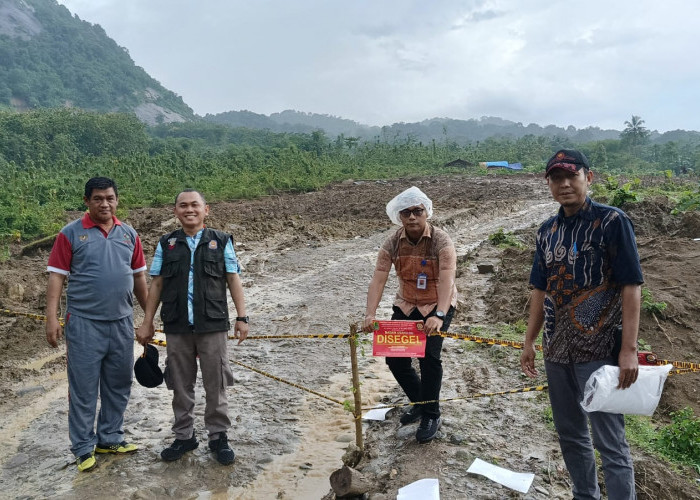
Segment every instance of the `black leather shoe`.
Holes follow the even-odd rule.
[[[406,412],[400,417],[400,421],[401,425],[407,425],[414,422],[418,421],[422,415],[422,409],[420,405],[412,405],[407,412]]]
[[[226,432],[221,432],[217,439],[208,441],[210,450],[216,454],[217,461],[223,465],[229,465],[233,463],[235,459],[235,455],[228,443]]]
[[[427,443],[435,438],[441,425],[441,418],[427,415],[423,415],[415,437],[419,443]]]
[[[161,455],[162,459],[166,461],[174,461],[179,459],[187,452],[196,449],[199,444],[193,433],[192,437],[186,440],[176,439],[169,447],[162,450]]]

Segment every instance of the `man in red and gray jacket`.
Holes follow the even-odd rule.
[[[130,453],[137,450],[136,446],[124,440],[123,422],[132,384],[133,348],[133,294],[144,308],[148,291],[145,276],[146,265],[140,240],[135,230],[117,219],[115,214],[118,203],[118,190],[113,180],[103,177],[89,179],[85,186],[84,199],[88,212],[80,219],[65,226],[57,237],[48,261],[47,316],[46,336],[49,344],[56,348],[62,332],[57,316],[64,282],[68,279],[65,330],[69,392],[69,435],[79,471],[89,471],[97,465],[94,453]],[[95,418],[98,395],[101,403],[95,433]]]

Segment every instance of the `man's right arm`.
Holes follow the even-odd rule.
[[[389,272],[376,269],[370,283],[367,295],[367,301],[364,321],[363,324],[363,331],[368,332],[372,331],[374,320],[375,322],[376,311],[379,304],[387,281],[389,276]]]
[[[58,341],[62,335],[62,329],[58,319],[58,310],[64,283],[66,279],[65,275],[55,272],[50,272],[48,281],[46,297],[47,304],[46,309],[47,322],[46,325],[46,334],[48,343],[53,347],[57,347]]]
[[[535,349],[534,344],[544,323],[544,307],[545,291],[536,288],[531,291],[528,323],[525,337],[523,350],[520,361],[522,370],[527,376],[532,378],[536,377],[538,373],[534,366],[535,354]]]
[[[154,319],[156,311],[160,303],[163,284],[163,278],[160,276],[153,276],[149,290],[144,313],[144,320],[142,324],[138,329],[136,333],[137,340],[140,344],[145,345],[152,339],[155,333]]]

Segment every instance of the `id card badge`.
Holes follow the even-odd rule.
[[[427,289],[427,274],[423,273],[419,273],[417,279],[417,283],[416,285],[418,290],[423,290]]]

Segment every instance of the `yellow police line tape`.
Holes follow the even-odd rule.
[[[443,332],[439,332],[433,335],[449,338],[459,339],[492,345],[498,345],[511,347],[521,349],[524,347],[524,342],[518,341],[496,339],[494,338],[485,338],[467,334],[463,334]],[[542,346],[538,344],[534,346],[536,350],[542,351]]]
[[[497,392],[487,393],[475,393],[468,396],[425,401],[410,403],[386,405],[381,406],[385,408],[393,408],[440,402],[447,402],[478,398],[483,397],[496,396],[545,390],[549,387],[546,385],[536,386]],[[231,362],[261,375],[286,384],[348,408],[346,403],[337,399],[330,397],[308,388],[281,378],[259,369],[247,365],[238,361],[231,360]],[[167,346],[166,341],[158,339],[153,339],[150,343],[161,346]],[[367,411],[373,408],[363,408],[360,410]]]
[[[522,349],[525,342],[481,337],[468,334],[464,334],[444,332],[439,332],[433,335],[491,345],[498,345]],[[279,339],[318,338],[334,339],[337,338],[349,338],[351,334],[310,334],[288,335],[272,335],[250,336],[246,338],[250,340]],[[700,372],[700,363],[681,361],[664,360],[658,359],[656,365],[672,364],[676,370],[672,370],[670,374],[678,374]],[[46,316],[37,314],[14,311],[7,309],[0,309],[0,313],[9,316],[21,316],[43,321],[47,320]],[[535,344],[535,349],[541,351],[543,347],[539,344]],[[162,329],[155,329],[156,332],[163,333]],[[63,318],[59,318],[59,322],[63,325]],[[229,336],[229,339],[237,339],[233,336]]]
[[[229,360],[233,363],[255,372],[264,376],[291,386],[310,393],[345,407],[345,403],[341,401],[317,392],[313,390],[295,383],[288,381],[271,374],[255,368],[234,360]],[[158,339],[153,339],[149,343],[161,346],[165,346],[167,345],[166,341]]]

